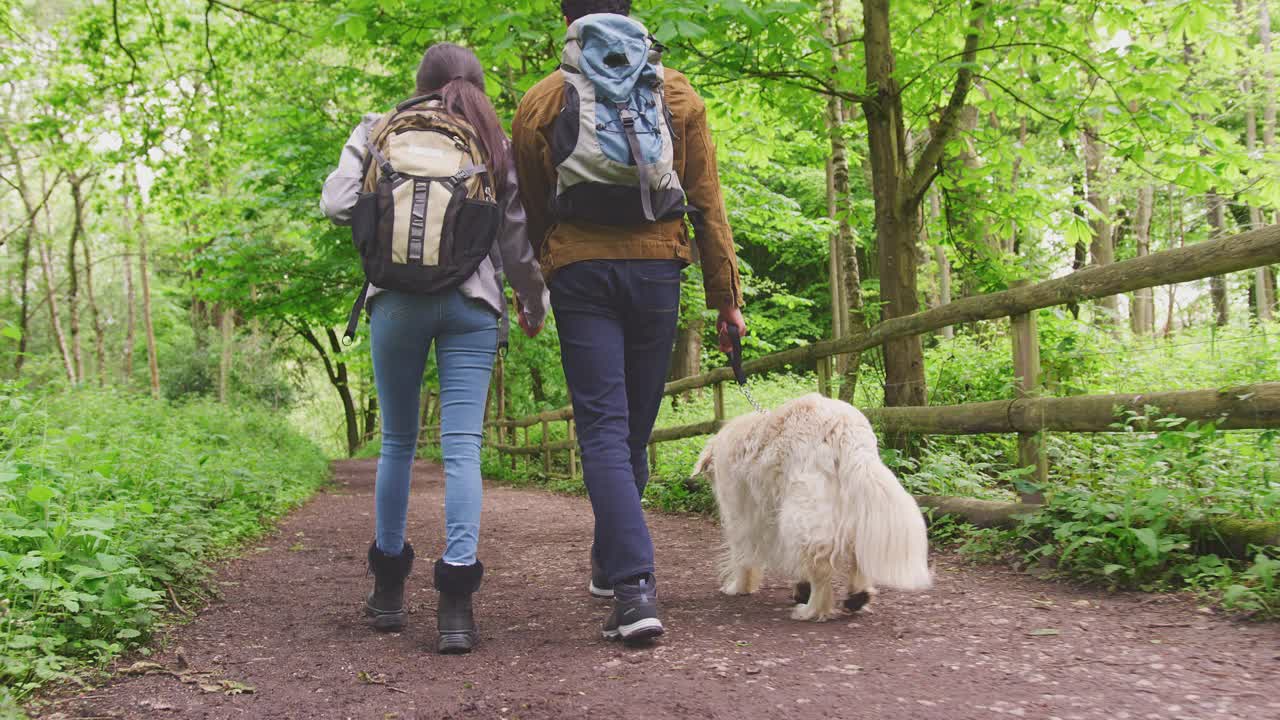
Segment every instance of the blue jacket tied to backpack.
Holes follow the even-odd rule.
[[[557,189],[551,213],[561,220],[581,220],[609,225],[628,225],[680,217],[688,210],[680,180],[674,172],[671,123],[663,95],[663,70],[660,50],[643,25],[630,17],[612,14],[592,14],[575,21],[567,32],[561,67],[565,79],[566,101],[552,131],[552,153],[557,172]]]

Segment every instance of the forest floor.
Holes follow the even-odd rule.
[[[1185,596],[1103,592],[1050,583],[997,567],[969,565],[946,553],[935,553],[936,587],[920,594],[885,592],[865,611],[824,625],[791,621],[785,578],[769,578],[759,596],[729,598],[718,593],[714,572],[718,529],[703,517],[652,514],[651,525],[658,550],[659,586],[668,633],[657,645],[631,650],[600,638],[598,627],[609,606],[586,595],[592,520],[586,499],[490,486],[485,500],[481,557],[489,570],[476,605],[483,643],[469,656],[438,656],[428,651],[435,632],[430,558],[442,543],[443,478],[439,466],[422,462],[416,469],[409,532],[420,554],[408,592],[412,613],[405,633],[384,635],[365,627],[360,609],[369,585],[364,557],[371,532],[375,461],[336,462],[334,485],[294,513],[242,557],[224,564],[214,579],[221,596],[189,622],[168,629],[149,658],[125,658],[100,688],[49,693],[28,708],[35,718],[646,718],[1062,718],[1280,718],[1280,625],[1249,625],[1210,615]]]

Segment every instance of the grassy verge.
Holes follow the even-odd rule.
[[[206,400],[178,405],[116,392],[83,389],[43,395],[0,385],[0,648],[0,709],[7,695],[17,699],[46,682],[66,678],[85,666],[100,664],[146,641],[170,595],[196,592],[210,560],[264,529],[269,522],[302,501],[327,477],[327,460],[317,448],[265,409],[226,407]]]

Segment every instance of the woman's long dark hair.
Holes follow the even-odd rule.
[[[416,76],[416,94],[421,95],[439,93],[447,111],[459,116],[474,128],[492,181],[496,188],[506,185],[508,168],[507,140],[495,110],[486,93],[483,67],[474,53],[468,49],[446,42],[433,45],[426,50]]]

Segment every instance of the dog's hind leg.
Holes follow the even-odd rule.
[[[855,563],[849,572],[848,579],[847,595],[843,603],[844,608],[851,612],[857,611],[868,605],[877,592],[869,580],[860,572]]]
[[[839,614],[834,605],[834,592],[832,584],[832,568],[828,562],[818,562],[809,568],[807,573],[810,590],[807,603],[796,605],[790,617],[796,620],[811,620],[821,622],[831,619]]]

